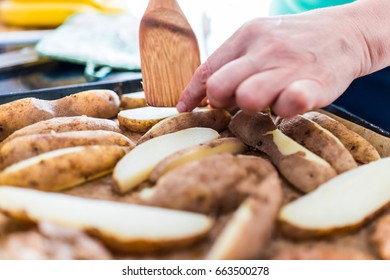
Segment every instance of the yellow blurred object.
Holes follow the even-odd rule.
[[[29,27],[55,27],[61,24],[72,14],[83,12],[101,12],[114,13],[123,12],[124,10],[120,5],[118,1],[96,0],[62,0],[58,1],[42,0],[8,0],[0,2],[0,18],[3,23],[10,25]]]

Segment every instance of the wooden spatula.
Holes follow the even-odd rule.
[[[200,63],[200,57],[198,43],[194,33],[178,4],[175,0],[150,0],[146,10],[141,21],[139,37],[140,41],[141,65],[144,91],[147,103],[152,106],[167,107],[176,106],[181,93],[191,78],[194,72]]]

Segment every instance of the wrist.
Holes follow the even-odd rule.
[[[353,34],[356,37],[362,58],[361,63],[361,69],[358,76],[366,75],[379,70],[389,65],[390,65],[390,18],[389,14],[390,8],[390,1],[386,0],[379,0],[375,1],[369,0],[359,0],[345,7],[345,15],[350,22]]]

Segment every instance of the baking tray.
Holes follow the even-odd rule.
[[[118,95],[140,91],[142,90],[142,78],[141,73],[137,74],[135,73],[133,78],[124,80],[93,82],[82,84],[43,89],[33,90],[18,92],[0,93],[0,104],[6,103],[23,98],[32,97],[49,100],[61,98],[78,92],[96,89],[106,89],[115,91]],[[359,125],[379,134],[386,137],[390,137],[390,132],[383,129],[349,112],[338,106],[332,104],[323,108],[323,109],[335,115]]]

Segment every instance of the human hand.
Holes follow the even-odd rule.
[[[206,95],[211,106],[218,108],[225,108],[236,105],[248,113],[255,113],[269,106],[277,114],[283,117],[291,117],[315,108],[319,108],[328,105],[343,93],[353,79],[370,72],[371,68],[370,54],[365,39],[355,22],[351,19],[352,13],[346,12],[345,8],[337,7],[314,11],[298,15],[255,19],[245,24],[237,31],[196,70],[194,77],[183,92],[177,107],[180,112],[193,110]]]

